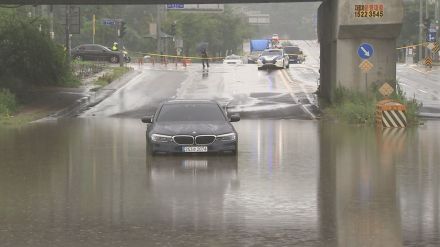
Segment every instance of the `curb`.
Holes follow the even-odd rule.
[[[104,87],[100,88],[97,92],[95,92],[91,95],[81,98],[69,106],[55,113],[41,119],[35,120],[30,123],[36,123],[46,121],[55,121],[59,119],[73,117],[77,116],[89,108],[95,106],[110,96],[116,91],[120,88],[127,84],[130,80],[141,73],[140,71],[132,70]],[[90,89],[84,94],[91,93]]]

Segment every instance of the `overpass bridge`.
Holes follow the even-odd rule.
[[[320,44],[320,78],[322,95],[330,100],[334,99],[335,88],[342,87],[356,91],[365,92],[374,83],[392,82],[396,81],[396,56],[395,51],[396,39],[400,33],[404,13],[403,0],[388,0],[384,1],[368,0],[323,0],[318,10],[318,37]],[[120,4],[163,4],[172,3],[195,4],[238,3],[264,3],[287,2],[317,2],[317,0],[0,0],[1,4],[46,5],[60,5],[69,4],[73,5]],[[363,43],[370,43],[374,48],[374,54],[369,60],[373,66],[368,73],[364,73],[359,67],[362,59],[358,57],[357,49]],[[381,14],[376,16],[361,15],[356,11],[365,6],[369,7],[380,6]]]

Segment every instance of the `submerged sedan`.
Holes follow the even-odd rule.
[[[219,104],[213,101],[205,100],[171,100],[161,105],[154,116],[147,116],[142,118],[142,122],[149,124],[146,133],[148,152],[152,154],[161,153],[219,153],[223,152],[236,154],[238,137],[236,131],[230,122],[236,122],[240,120],[239,115],[232,115],[229,119],[226,113]]]

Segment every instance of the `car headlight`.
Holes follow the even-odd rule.
[[[172,137],[171,136],[156,134],[152,134],[151,139],[154,142],[170,142],[172,141]]]
[[[236,139],[236,134],[234,133],[229,133],[227,134],[219,135],[217,136],[217,140],[224,141],[235,141]]]

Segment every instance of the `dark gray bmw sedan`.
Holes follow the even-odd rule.
[[[236,154],[238,138],[236,131],[230,122],[236,122],[240,120],[239,115],[232,115],[229,119],[226,113],[217,102],[206,100],[172,100],[160,105],[154,116],[147,116],[142,118],[142,122],[149,124],[146,133],[148,152],[152,154],[161,153],[227,153]]]

